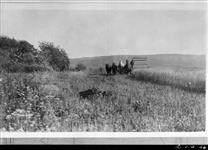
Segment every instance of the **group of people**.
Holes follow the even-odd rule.
[[[117,66],[113,61],[112,65],[106,64],[105,67],[107,75],[112,75],[110,74],[114,75],[118,73],[121,74],[127,74],[132,73],[134,62],[133,58],[130,62],[130,64],[128,59],[127,59],[125,64],[120,60]]]

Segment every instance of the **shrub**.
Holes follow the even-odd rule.
[[[46,71],[49,69],[45,67],[37,64],[27,65],[29,64],[12,63],[11,62],[9,63],[3,64],[2,66],[3,70],[5,70],[7,72],[13,73],[22,72],[29,73],[39,71]]]
[[[57,125],[57,120],[55,115],[54,117],[54,111],[58,111],[59,102],[61,102],[58,96],[54,95],[49,95],[43,91],[40,87],[40,83],[34,80],[34,74],[26,74],[23,73],[19,74],[7,74],[1,84],[0,89],[2,93],[0,97],[0,108],[1,115],[0,120],[4,120],[4,125],[3,123],[4,128],[8,131],[44,131],[49,130],[55,125]],[[4,108],[3,111],[1,108]]]
[[[36,49],[35,49],[33,45],[26,41],[21,40],[19,41],[13,38],[13,39],[4,36],[0,36],[0,54],[2,55],[0,64],[0,68],[5,71],[8,72],[26,72],[43,71],[47,69],[46,65],[44,65],[42,60],[43,60],[40,56],[39,51]]]
[[[81,71],[86,70],[86,66],[84,64],[80,63],[79,62],[75,68],[76,71]]]
[[[13,39],[10,38],[6,36],[0,36],[0,47],[3,49],[12,48],[17,47],[19,43],[18,42],[18,41],[13,38]]]
[[[2,65],[3,70],[5,70],[7,72],[14,73],[19,72],[23,72],[24,71],[24,67],[20,64],[16,64],[9,62],[10,63],[6,63]]]
[[[70,61],[69,60],[65,51],[57,46],[54,46],[53,43],[45,42],[41,42],[39,46],[40,50],[36,49],[33,45],[26,41],[22,40],[11,39],[11,38],[4,36],[0,36],[0,67],[3,71],[3,69],[7,72],[27,72],[27,73],[36,71],[53,70],[51,69],[58,71],[64,71],[69,70]]]
[[[89,74],[94,74],[101,75],[105,74],[105,69],[101,67],[97,68],[89,68],[88,73]]]
[[[48,71],[48,68],[43,67],[40,65],[35,64],[33,65],[24,65],[24,71],[25,73],[29,73],[39,71]]]
[[[70,61],[64,49],[57,47],[59,46],[54,46],[54,44],[49,42],[41,42],[39,45],[39,46],[41,50],[40,54],[44,61],[45,60],[54,70],[59,71],[65,71],[69,70],[70,62]]]
[[[24,63],[34,63],[35,61],[34,57],[38,54],[38,50],[34,48],[34,46],[28,42],[26,41],[21,40],[19,41],[14,39],[14,38],[12,39],[8,37],[0,36],[0,48],[2,55],[4,55],[9,58],[6,59],[9,59],[15,62]]]

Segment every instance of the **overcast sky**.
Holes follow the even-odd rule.
[[[113,4],[109,5],[102,5],[90,7],[83,6],[76,9],[77,5],[75,6],[65,4],[54,5],[44,4],[44,6],[29,7],[19,5],[17,6],[5,4],[1,10],[1,34],[18,39],[28,41],[37,47],[39,41],[48,41],[53,42],[66,50],[70,58],[81,57],[99,56],[104,55],[121,55],[130,54],[134,55],[147,54],[173,53],[186,54],[206,54],[206,12],[204,8],[192,6],[181,4],[182,7],[168,4],[169,7],[157,4],[153,5],[144,4],[127,6],[128,5],[117,6],[114,8]]]

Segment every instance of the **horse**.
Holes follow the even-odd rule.
[[[118,69],[116,68],[118,68],[116,64],[113,62],[112,65],[111,69],[112,67],[112,74],[115,75],[116,74]]]
[[[120,74],[124,73],[123,72],[124,65],[122,61],[120,59],[117,69]]]
[[[125,74],[130,74],[128,73],[132,74],[132,72],[134,64],[134,60],[132,59],[130,63],[128,62],[130,61],[126,60],[126,63],[124,67],[123,68]]]
[[[134,63],[135,63],[133,59],[132,59],[130,63],[130,74],[132,74],[133,66],[134,68]]]
[[[123,67],[125,75],[126,74],[128,74],[130,70],[129,71],[130,66],[129,68],[129,62],[130,61],[126,60],[126,63],[124,67]]]
[[[112,68],[109,64],[105,64],[105,67],[107,75],[110,75],[112,70]]]

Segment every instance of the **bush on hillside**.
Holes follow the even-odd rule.
[[[106,74],[105,69],[103,67],[93,68],[90,67],[88,71],[88,74],[92,74],[101,75]]]
[[[59,46],[54,46],[54,44],[49,42],[41,42],[39,45],[41,51],[40,54],[41,56],[46,62],[47,63],[55,70],[58,71],[65,71],[69,70],[70,62],[70,61],[64,49],[57,47]]]
[[[78,63],[76,67],[75,68],[76,71],[82,71],[86,70],[87,67],[83,64],[82,63]]]
[[[7,72],[13,73],[22,72],[28,73],[40,71],[45,71],[49,70],[49,69],[40,65],[36,64],[30,64],[32,65],[26,64],[20,64],[16,63],[16,64],[9,62],[11,63],[8,63],[4,64],[0,67]]]
[[[0,55],[4,58],[0,63],[0,68],[5,71],[8,72],[14,73],[15,72],[27,72],[41,71],[46,70],[47,66],[43,65],[43,61],[39,57],[39,51],[36,49],[35,49],[33,45],[26,41],[20,40],[20,41],[4,36],[0,36]]]
[[[26,41],[22,40],[18,40],[4,36],[0,36],[0,55],[4,58],[0,63],[0,68],[5,70],[7,72],[27,72],[42,71],[47,70],[64,71],[69,70],[70,61],[66,53],[63,49],[53,45],[53,43],[47,42],[42,42],[39,44],[40,50],[36,49],[33,45]]]
[[[11,60],[15,62],[22,63],[26,63],[32,64],[30,63],[35,63],[36,61],[35,59],[38,53],[38,50],[34,48],[34,46],[28,42],[26,41],[21,40],[19,41],[14,39],[14,38],[12,39],[8,37],[2,36],[0,36],[0,47],[1,55],[4,55],[4,57],[8,57],[8,61]]]

